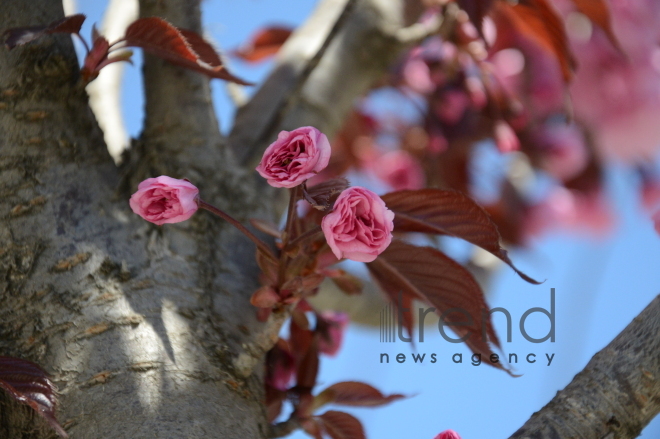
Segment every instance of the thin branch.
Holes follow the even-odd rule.
[[[286,246],[282,250],[282,252],[285,253],[293,249],[297,246],[304,242],[320,236],[323,232],[321,226],[317,226],[299,235],[294,239],[289,241]]]
[[[241,223],[237,220],[223,211],[208,203],[201,200],[198,200],[199,207],[212,213],[225,220],[241,232],[253,242],[257,247],[261,251],[268,257],[274,261],[278,260],[267,244],[260,239],[255,235]]]
[[[509,439],[526,439],[532,437],[536,439],[631,439],[637,437],[645,426],[660,412],[660,296],[657,296],[611,343],[593,357],[584,370],[580,372],[566,388],[558,393],[552,401],[530,418],[522,428],[512,435]]]
[[[297,418],[292,417],[287,420],[270,426],[268,434],[268,438],[279,438],[284,437],[289,435],[301,427],[299,422]]]
[[[269,138],[281,123],[285,116],[299,100],[301,92],[311,74],[318,65],[332,42],[335,38],[354,8],[358,0],[347,0],[341,13],[330,30],[321,46],[316,53],[307,63],[299,75],[296,85],[286,97],[283,104],[268,123],[262,132],[258,142],[262,143],[267,142]]]

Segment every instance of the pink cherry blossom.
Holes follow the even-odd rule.
[[[654,214],[653,219],[654,223],[656,232],[660,235],[660,210],[659,210]]]
[[[388,247],[392,239],[394,213],[388,209],[382,199],[374,193],[362,187],[352,187],[343,191],[336,200],[333,211],[325,216],[322,221],[322,230],[332,251],[338,259],[345,258],[360,262],[371,262]]]
[[[323,323],[324,328],[323,333],[319,340],[319,351],[327,355],[332,356],[336,355],[342,344],[345,330],[349,322],[348,315],[342,312],[325,311],[320,316],[320,318]]]
[[[377,176],[395,190],[416,189],[420,189],[424,187],[424,172],[419,162],[409,153],[405,151],[398,150],[389,152],[378,158],[374,164],[374,170]]]
[[[131,197],[129,203],[132,210],[146,220],[158,225],[181,222],[190,218],[198,209],[197,201],[199,192],[198,188],[188,181],[176,179],[166,176],[162,176],[155,178],[150,178],[140,183],[137,191]]]
[[[567,181],[579,175],[586,167],[589,161],[589,152],[585,143],[584,135],[577,125],[569,125],[563,124],[549,124],[540,128],[538,133],[536,142],[542,150],[544,154],[542,159],[541,166],[549,173],[555,177],[563,181]]]
[[[601,192],[583,193],[561,187],[556,187],[543,202],[531,207],[527,213],[523,227],[527,236],[535,236],[541,234],[549,229],[563,228],[576,231],[588,230],[596,236],[602,236],[614,228],[614,216],[610,207],[606,202],[604,196]]]
[[[631,163],[645,161],[656,156],[660,142],[660,126],[657,122],[660,115],[660,50],[658,46],[660,29],[657,25],[660,15],[660,3],[655,0],[610,0],[608,5],[611,11],[612,25],[615,34],[625,54],[619,53],[601,29],[594,26],[585,39],[569,31],[574,52],[580,64],[570,90],[571,100],[575,113],[575,118],[588,127],[594,136],[594,144],[604,158]],[[565,0],[554,0],[564,10],[575,10],[573,2]]]
[[[641,193],[641,198],[643,207],[648,211],[651,212],[660,207],[660,181],[656,180],[650,180],[644,182],[642,186]]]
[[[289,132],[285,131],[280,132],[276,141],[267,148],[259,165],[256,169],[262,177],[266,178],[269,184],[274,187],[292,188],[299,185],[325,168],[328,164],[331,152],[331,146],[326,136],[314,127],[301,127]]]
[[[516,151],[520,149],[520,142],[516,134],[509,124],[501,120],[500,120],[495,123],[494,134],[496,144],[500,152],[505,153]]]
[[[461,439],[460,435],[456,432],[453,430],[445,430],[436,436],[434,439]]]

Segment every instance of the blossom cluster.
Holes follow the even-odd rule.
[[[336,199],[333,210],[323,217],[321,226],[328,245],[337,259],[345,258],[361,262],[371,262],[390,245],[392,235],[394,214],[386,206],[380,197],[368,189],[356,186],[345,189]],[[330,158],[331,146],[326,136],[314,127],[303,127],[290,131],[282,131],[276,140],[267,148],[256,171],[272,186],[278,188],[293,188],[303,185],[327,166]],[[199,205],[199,191],[190,181],[161,176],[143,181],[130,199],[131,210],[146,220],[155,224],[175,223],[187,220],[195,213]]]

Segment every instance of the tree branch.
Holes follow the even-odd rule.
[[[584,370],[580,372],[566,388],[558,393],[549,404],[532,416],[522,428],[512,435],[509,439],[631,439],[637,437],[645,426],[660,412],[660,296],[657,296],[611,343],[593,357]]]
[[[280,130],[288,130],[311,124],[331,137],[340,128],[346,115],[352,107],[355,99],[364,94],[387,70],[400,54],[417,40],[413,38],[403,38],[399,31],[406,28],[404,16],[405,0],[357,0],[354,5],[346,0],[324,0],[312,16],[287,42],[280,52],[276,68],[248,104],[239,110],[229,141],[230,146],[241,163],[251,165],[255,164],[268,143],[274,139]]]

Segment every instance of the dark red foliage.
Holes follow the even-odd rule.
[[[3,36],[5,44],[10,50],[17,46],[22,45],[35,40],[46,34],[62,33],[79,34],[82,25],[86,18],[84,14],[77,14],[62,18],[44,26],[36,26],[13,28],[6,31]]]
[[[259,30],[256,34],[252,36],[249,42],[242,47],[234,51],[233,55],[245,61],[252,62],[258,62],[266,59],[271,56],[275,55],[290,36],[293,30],[287,27],[275,26]]]
[[[322,421],[325,432],[331,439],[366,439],[363,427],[359,420],[347,413],[338,411],[329,411],[316,418]]]
[[[66,438],[68,435],[55,418],[55,412],[57,403],[56,399],[55,388],[45,372],[36,364],[29,361],[16,358],[0,356],[0,388],[4,389],[12,398],[21,403],[28,405],[47,421],[50,426],[62,437]]]
[[[152,54],[180,66],[202,73],[210,77],[222,79],[240,84],[249,85],[249,83],[229,73],[222,64],[218,54],[212,55],[211,52],[215,52],[209,44],[204,41],[202,37],[191,31],[183,32],[162,18],[156,17],[147,17],[136,20],[128,27],[124,38],[127,46],[139,47]]]
[[[348,406],[379,406],[388,404],[399,399],[405,398],[405,396],[400,394],[384,395],[377,389],[365,383],[350,381],[335,384],[329,387],[319,394],[318,398],[325,403],[330,403]]]
[[[499,233],[497,227],[485,210],[469,197],[459,191],[434,189],[419,189],[393,192],[382,196],[388,208],[395,213],[395,232],[415,232],[448,235],[463,239],[488,251],[509,265],[525,280],[534,284],[540,283],[516,269],[509,257],[506,250],[501,246]]]
[[[412,296],[436,308],[436,312],[441,315],[446,323],[472,350],[486,358],[492,354],[490,343],[500,348],[499,341],[492,325],[486,302],[481,288],[470,273],[462,266],[441,252],[431,247],[418,247],[395,239],[390,246],[373,262],[367,264],[369,270],[383,290],[394,300],[401,292],[408,297]],[[487,362],[495,367],[502,368],[499,363],[494,364]]]
[[[519,44],[517,38],[524,38],[533,40],[538,44],[539,48],[552,54],[559,64],[565,81],[569,82],[573,76],[573,72],[576,67],[576,62],[570,50],[563,22],[561,18],[547,0],[521,0],[516,4],[512,4],[506,1],[498,1],[493,9],[493,15],[498,31],[498,35],[493,47],[494,52],[504,48],[515,47]]]

